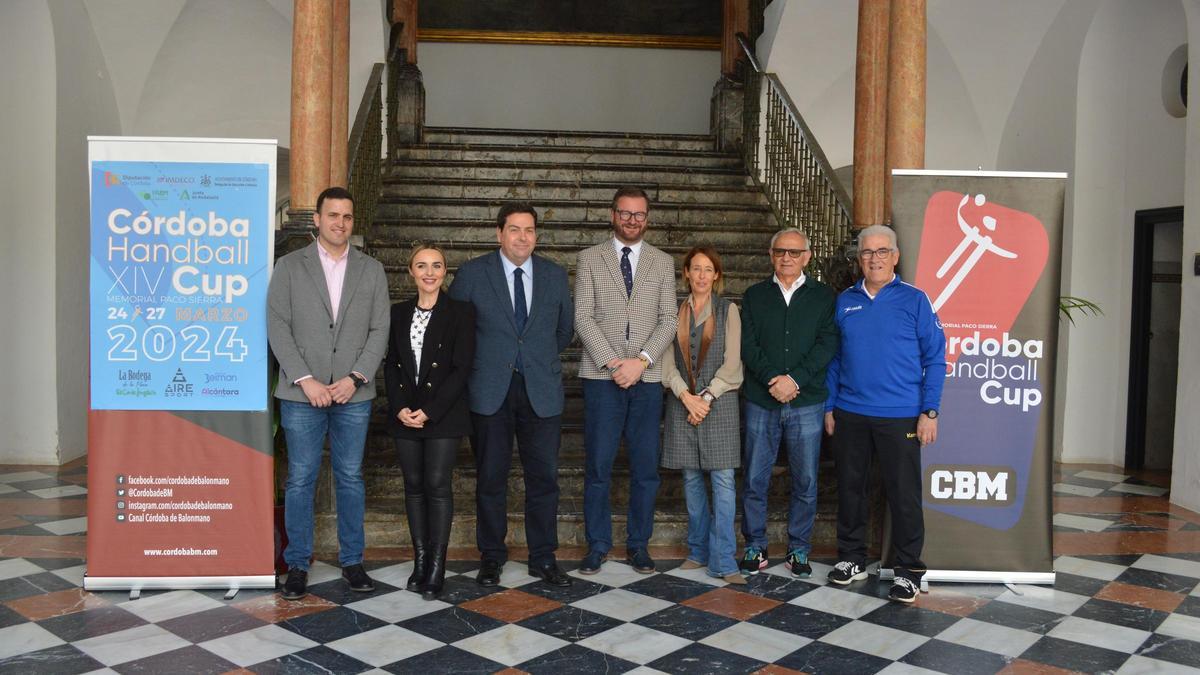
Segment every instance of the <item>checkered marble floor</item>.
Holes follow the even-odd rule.
[[[777,564],[739,588],[688,570],[659,551],[659,573],[642,576],[618,561],[608,561],[598,575],[579,576],[577,561],[562,561],[575,580],[572,588],[555,589],[530,576],[519,561],[506,564],[499,588],[483,588],[474,583],[475,560],[453,560],[442,599],[429,603],[402,589],[412,564],[376,551],[367,565],[378,587],[370,594],[350,593],[334,566],[318,562],[310,573],[310,596],[299,602],[285,602],[269,591],[243,591],[229,601],[218,591],[154,591],[132,601],[125,592],[83,592],[83,469],[0,468],[0,673],[219,673],[504,672],[856,673],[1050,673],[1055,672],[1200,673],[1200,515],[1168,504],[1164,476],[1128,476],[1113,467],[1056,466],[1055,566],[1059,577],[1054,587],[936,584],[911,607],[886,601],[887,585],[872,578],[841,589],[824,583],[832,559],[817,557],[813,577],[799,581]],[[1073,488],[1101,490],[1086,496]]]

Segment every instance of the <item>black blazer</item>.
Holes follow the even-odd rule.
[[[473,362],[475,346],[474,308],[471,303],[453,300],[444,291],[438,295],[425,335],[420,364],[415,364],[409,336],[416,298],[391,306],[391,325],[388,350],[385,362],[385,378],[389,407],[389,429],[395,437],[412,439],[461,437],[469,433],[471,426],[466,386]],[[395,416],[405,407],[411,410],[423,410],[429,418],[422,430],[405,427]]]

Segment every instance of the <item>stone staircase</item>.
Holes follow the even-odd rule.
[[[444,248],[451,275],[463,261],[496,249],[494,217],[501,202],[518,199],[532,203],[540,211],[537,252],[565,266],[573,276],[577,251],[610,237],[609,209],[613,192],[624,184],[644,187],[652,199],[647,241],[675,256],[678,264],[691,245],[708,242],[721,253],[726,273],[725,295],[738,302],[745,288],[769,274],[768,240],[779,227],[767,201],[748,176],[739,155],[717,152],[710,136],[426,128],[422,144],[405,147],[384,170],[382,192],[373,224],[365,237],[365,250],[385,264],[394,302],[414,293],[405,265],[412,241],[430,239]],[[367,543],[373,547],[407,546],[409,540],[403,512],[403,483],[385,423],[385,395],[381,384],[363,465],[367,490]],[[563,546],[583,545],[583,401],[576,373],[581,350],[577,339],[562,357],[567,398],[560,455],[560,541]],[[652,545],[682,544],[686,534],[686,511],[679,471],[663,471]],[[474,490],[475,470],[468,443],[462,443],[454,476],[455,514],[451,546],[473,548],[475,519]],[[834,547],[834,512],[836,501],[831,463],[822,463],[820,503],[813,544],[826,552]],[[777,467],[773,482],[769,530],[774,554],[781,555],[786,536],[786,467]],[[523,546],[523,481],[518,457],[514,459],[509,486],[509,544]],[[614,543],[623,543],[628,475],[623,456],[618,460],[613,483]],[[336,526],[329,509],[317,515],[317,546],[324,551],[336,550]],[[317,504],[330,504],[332,497],[325,483]]]

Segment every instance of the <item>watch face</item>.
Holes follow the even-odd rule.
[[[930,419],[936,419],[938,416],[938,411],[930,409],[922,413]]]

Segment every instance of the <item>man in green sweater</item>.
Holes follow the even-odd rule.
[[[781,440],[786,447],[792,483],[788,525],[788,553],[784,563],[795,577],[808,577],[812,571],[808,560],[817,501],[817,477],[826,390],[826,367],[838,349],[838,331],[833,318],[835,295],[830,287],[803,273],[811,257],[808,237],[797,228],[786,228],[773,235],[769,251],[774,268],[773,276],[748,288],[743,297],[742,356],[745,374],[743,533],[747,548],[739,565],[744,573],[755,574],[768,566],[766,528],[767,493],[771,474]]]

